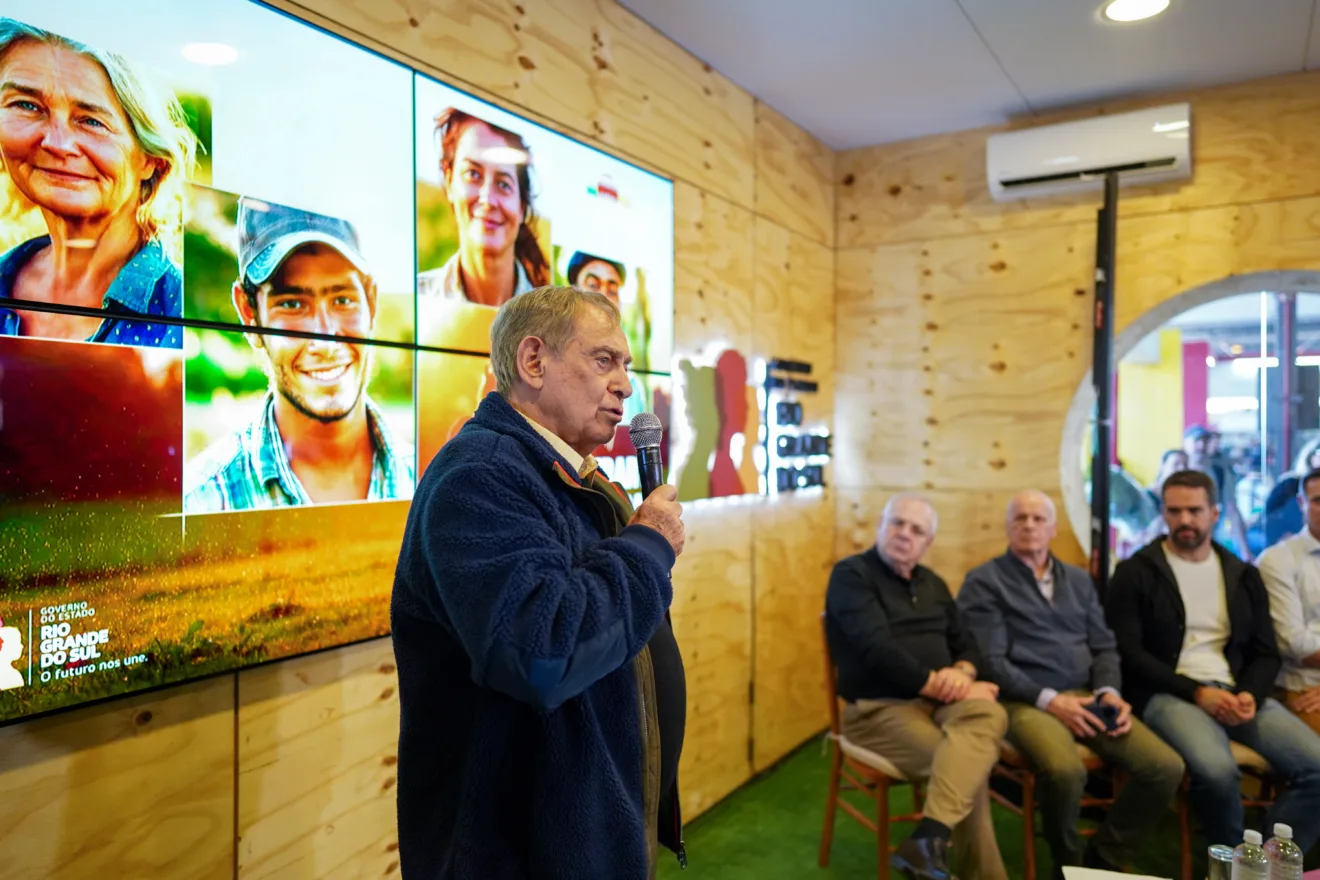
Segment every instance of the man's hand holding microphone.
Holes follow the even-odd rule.
[[[684,527],[681,519],[682,507],[677,501],[677,489],[673,486],[663,483],[663,469],[660,445],[663,437],[663,427],[658,416],[649,412],[643,412],[634,417],[629,428],[630,439],[637,450],[637,459],[644,500],[629,523],[648,526],[664,535],[671,545],[676,556],[681,555],[685,541]]]
[[[673,485],[662,484],[647,496],[635,513],[629,524],[638,524],[647,526],[661,533],[670,543],[676,556],[681,555],[685,541],[684,527],[681,519],[682,505],[676,501],[677,491]]]

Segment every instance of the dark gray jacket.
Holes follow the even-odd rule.
[[[987,664],[989,676],[1000,688],[1000,699],[1035,704],[1043,690],[1101,689],[1106,687],[1121,690],[1121,665],[1114,634],[1108,626],[1093,581],[1084,570],[1051,558],[1054,578],[1053,605],[1045,600],[1031,570],[1014,555],[1007,553],[969,572],[956,600],[965,625],[974,635]]]

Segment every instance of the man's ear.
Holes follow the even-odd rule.
[[[517,348],[516,359],[517,368],[520,378],[530,387],[539,391],[544,386],[548,348],[541,338],[529,335],[522,340]]]
[[[233,305],[241,323],[247,326],[255,326],[259,323],[251,302],[240,280],[236,280],[233,284],[231,290],[231,297]],[[261,334],[244,334],[246,339],[253,348],[258,349],[264,348],[264,341]]]
[[[364,276],[364,290],[367,300],[369,312],[369,319],[370,335],[374,336],[375,325],[377,316],[378,300],[378,291],[376,283],[373,277],[369,276]]]

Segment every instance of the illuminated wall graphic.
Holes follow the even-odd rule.
[[[760,425],[755,388],[748,384],[749,374],[746,357],[735,350],[726,348],[705,365],[702,358],[680,358],[677,370],[683,383],[683,414],[689,441],[676,481],[679,501],[685,501],[750,494],[758,491],[758,472],[753,449]]]
[[[802,400],[818,393],[818,384],[810,379],[811,364],[777,358],[758,363],[753,371],[743,353],[721,346],[713,351],[678,359],[677,374],[682,386],[675,402],[682,411],[683,435],[676,439],[677,474],[674,480],[680,502],[754,494],[775,494],[826,486],[826,466],[831,456],[832,439],[827,427],[807,421]]]

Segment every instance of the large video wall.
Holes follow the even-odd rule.
[[[500,303],[551,282],[599,290],[618,303],[634,359],[633,394],[616,440],[594,453],[609,474],[636,489],[625,424],[637,412],[652,410],[669,421],[673,332],[673,184],[251,0],[9,0],[0,28],[0,725],[60,708],[387,634],[389,595],[409,499],[428,463],[493,388],[488,331]]]

